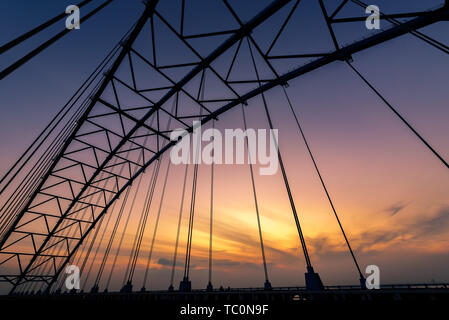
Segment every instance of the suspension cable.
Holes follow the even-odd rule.
[[[94,264],[95,264],[96,257],[100,248],[101,244],[106,233],[112,218],[116,203],[115,201],[112,206],[111,211],[109,211],[109,216],[105,225],[99,241],[96,248],[93,259],[92,260],[90,264],[90,266],[86,275],[84,283],[82,287],[84,289],[86,285]],[[85,257],[81,268],[80,269],[80,274],[82,274],[87,263],[92,249],[100,230],[103,223],[102,223],[105,219],[104,220],[102,216],[100,224],[93,237],[88,251]]]
[[[0,210],[2,213],[0,217],[1,223],[1,227],[0,227],[2,234],[7,231],[8,228],[13,220],[15,213],[19,212],[23,209],[23,205],[27,202],[27,198],[32,194],[40,180],[40,177],[46,172],[48,167],[51,165],[53,157],[58,153],[63,144],[65,139],[69,136],[76,125],[74,120],[78,118],[84,111],[87,105],[84,101],[83,103],[76,112],[66,124],[62,130],[49,145],[28,173],[3,205]],[[86,102],[88,100],[88,96],[85,101]]]
[[[311,150],[308,140],[305,135],[304,131],[300,123],[299,118],[296,112],[293,107],[290,99],[284,86],[282,86],[283,91],[287,100],[289,107],[294,117],[299,130],[301,135],[309,154],[321,183],[333,212],[337,221],[353,260],[361,279],[364,278],[354,253],[347,237],[334,205],[327,188],[314,156]]]
[[[135,250],[133,253],[133,259],[129,261],[127,270],[125,273],[124,284],[125,286],[125,279],[129,270],[127,285],[130,286],[132,282],[133,277],[137,261],[140,251],[141,244],[145,230],[147,222],[149,212],[153,197],[159,171],[160,166],[165,155],[161,155],[158,160],[153,177],[150,194],[147,194],[146,203],[146,207],[144,204],[145,212],[143,215],[145,217],[138,222],[141,223],[139,237],[136,244],[136,238],[135,241],[136,245]],[[166,131],[168,131],[171,125],[172,117],[167,120]],[[172,106],[171,111],[172,115],[177,105],[177,100],[174,100]],[[162,147],[165,147],[167,141],[164,141]],[[156,116],[159,122],[159,112]],[[154,231],[157,232],[157,225]],[[153,117],[151,121],[154,121],[155,117]],[[147,137],[144,141],[146,142]],[[159,212],[158,216],[161,214]],[[150,196],[150,198],[147,197]],[[147,266],[148,269],[148,263]],[[147,275],[147,269],[146,272]]]
[[[13,72],[27,62],[61,38],[72,30],[68,29],[65,29],[51,38],[34,49],[24,56],[7,67],[0,72],[0,80],[1,80]],[[80,20],[80,24],[86,21],[113,1],[114,0],[107,0],[102,4],[94,9],[82,18]]]
[[[104,270],[105,265],[107,261],[112,244],[115,238],[116,232],[122,216],[129,194],[131,188],[128,188],[127,193],[126,191],[125,199],[120,210],[119,216],[115,224],[113,232],[111,234],[108,244],[107,249],[105,252],[94,286],[93,290],[98,290],[99,283]],[[131,207],[125,224],[123,232],[120,239],[120,243],[115,256],[113,266],[114,268],[116,262],[117,256],[121,246],[123,240],[124,234],[126,230],[137,195],[137,191],[134,196]],[[138,158],[138,162],[142,161],[143,157],[143,150]],[[146,136],[143,143],[144,147],[146,145],[148,140],[148,136]],[[139,189],[142,178],[141,174],[140,177],[137,190]],[[129,154],[129,150],[126,154],[125,159]],[[111,276],[113,267],[111,271],[110,277]],[[109,284],[110,279],[109,277],[108,284]],[[154,119],[150,122],[153,123]]]
[[[104,270],[105,265],[114,240],[119,225],[130,193],[131,187],[129,186],[126,191],[125,196],[123,200],[118,214],[112,231],[107,245],[104,253],[103,258],[98,271],[97,276],[94,283],[93,290],[97,289],[98,290],[99,283]]]
[[[135,254],[136,254],[139,237],[142,228],[146,228],[141,224],[146,223],[145,211],[147,206],[147,202],[149,198],[152,198],[151,192],[152,188],[149,187],[146,194],[145,199],[144,205],[142,209],[142,213],[140,217],[130,254],[128,264],[124,274],[124,277],[122,282],[122,286],[125,286],[125,284],[131,285],[132,276],[130,279],[130,271],[132,268],[133,263]],[[156,164],[153,167],[153,169],[150,181],[150,185],[151,187],[157,178],[158,173],[161,160],[159,157]],[[133,203],[130,210],[130,214],[131,214],[137,194],[137,190],[134,198]],[[111,270],[108,280],[107,289],[111,278],[112,272]],[[120,249],[120,248],[116,252],[115,262]],[[146,136],[144,144],[146,143],[147,139]],[[154,120],[154,116],[151,122],[152,124]],[[139,183],[138,189],[140,186],[140,180]],[[126,228],[122,231],[125,232]],[[123,234],[121,240],[123,240]]]
[[[65,278],[64,273],[60,273],[59,278],[55,287],[58,288],[53,291],[55,292],[61,292],[64,282]],[[81,246],[77,251],[71,258],[71,262],[76,260],[80,261],[81,256],[83,251],[81,249],[80,250]],[[86,243],[90,243],[90,241],[93,235],[93,233],[89,233],[82,245]],[[81,216],[81,220],[83,220],[84,219],[87,212],[87,210],[84,210],[83,214]],[[76,204],[78,205],[74,207],[74,210],[78,210],[81,204]],[[74,236],[76,232],[76,228],[72,233],[72,236]],[[68,265],[72,264],[74,263],[68,263],[70,264]]]
[[[194,157],[194,171],[193,176],[190,209],[189,221],[188,228],[188,233],[186,249],[186,253],[184,271],[184,281],[188,281],[190,269],[191,251],[194,223],[195,206],[196,200],[196,193],[198,173],[199,159],[200,146],[201,142],[201,137],[197,136],[198,141],[193,141]],[[200,83],[198,94],[198,101],[201,95],[201,100],[204,100],[204,91],[205,71],[203,70]],[[200,106],[200,120],[202,116],[202,109]]]
[[[143,281],[143,285],[141,291],[145,291],[145,287],[147,280],[149,270],[155,241],[157,233],[159,222],[163,201],[164,199],[167,182],[171,164],[171,162],[169,158],[164,181],[158,211],[153,232],[153,235],[151,243],[146,267]],[[177,101],[175,98],[172,105],[171,111],[172,115],[177,105]],[[166,130],[170,130],[169,129],[171,125],[172,117],[170,117],[167,123]],[[165,141],[164,144],[165,147]]]
[[[72,231],[72,238],[74,238],[79,230],[78,230],[76,226],[74,229],[71,227],[66,230],[64,237],[65,236],[70,236],[70,231]],[[57,291],[61,291],[62,283],[63,285],[63,278],[64,278],[60,273],[59,278],[59,284],[55,285],[59,288],[55,290]],[[74,207],[74,211],[73,212],[75,213],[83,209],[81,208],[82,204],[80,203],[76,203]],[[80,250],[79,250],[72,256],[71,260],[73,261],[75,260],[75,256],[78,255],[78,262],[80,261],[82,256],[80,252]],[[83,210],[83,212],[80,218],[80,221],[84,220],[86,216],[87,213],[88,215],[88,210]],[[96,239],[92,238],[92,233],[90,233],[86,239],[86,243],[90,243],[91,239],[93,241]],[[64,246],[60,246],[58,251],[58,255],[60,254]],[[103,171],[100,175],[100,179],[101,181],[105,174]],[[47,272],[49,272],[53,266],[49,264]],[[51,287],[47,287],[47,292],[49,292]],[[95,205],[97,205],[99,201],[100,197],[97,200]],[[106,185],[106,181],[105,180],[104,185],[105,186]],[[114,210],[114,207],[112,207],[112,210]],[[74,264],[78,266],[78,263]]]
[[[98,227],[95,231],[90,244],[87,252],[84,258],[82,265],[80,269],[80,274],[83,274],[86,265],[89,259],[90,254],[95,243],[97,237],[105,219],[104,218],[105,215],[103,215],[98,222]],[[101,238],[96,248],[95,255],[86,277],[83,287],[86,285],[91,269],[97,254],[102,241],[110,222],[115,208],[116,202],[114,202],[111,209],[112,210],[108,210],[109,216],[108,216],[106,224],[102,233]],[[96,199],[95,205],[97,205],[102,197],[101,192]],[[102,184],[102,189],[106,188],[107,183],[107,179],[105,179]],[[81,260],[81,255],[80,258]]]
[[[212,152],[211,174],[210,189],[210,214],[209,247],[209,262],[208,269],[209,267],[208,274],[208,288],[210,291],[213,287],[212,286],[212,275],[213,253],[213,217],[214,205],[213,207],[214,201],[214,172],[215,154],[215,150],[213,147]],[[215,127],[215,120],[212,120],[212,128],[214,131]],[[213,142],[215,145],[215,136],[214,138],[214,142]]]
[[[124,238],[133,210],[138,193],[140,189],[141,184],[145,170],[140,176],[136,191],[134,195],[124,227],[120,237],[119,243],[117,248],[108,278],[106,282],[105,290],[106,292],[109,287],[113,272],[115,268],[117,260]],[[124,275],[123,284],[124,286],[129,271],[131,267],[133,253],[135,249],[138,237],[136,232],[128,263],[127,268]],[[138,226],[136,231],[138,232],[140,230],[143,220],[144,215],[141,215]],[[144,139],[143,145],[146,145],[148,136]],[[151,181],[153,179],[155,172],[155,168],[154,166]],[[139,155],[139,160],[142,160],[143,154]],[[148,188],[146,199],[148,198],[148,193],[151,191]],[[154,118],[151,121],[153,124]]]
[[[412,131],[415,135],[443,164],[449,170],[449,165],[447,161],[426,141],[400,113],[395,109],[377,89],[357,70],[350,61],[346,61],[349,66],[372,91],[380,98],[397,117]]]
[[[78,109],[64,126],[61,131],[48,146],[46,150],[43,152],[33,166],[13,192],[9,196],[2,206],[1,210],[0,220],[10,219],[7,216],[14,214],[23,203],[26,202],[26,195],[30,190],[34,190],[34,185],[44,171],[42,168],[46,168],[52,162],[52,158],[59,150],[63,141],[72,131],[75,125],[73,120],[78,118],[81,115],[85,108],[85,103],[83,102]],[[14,179],[18,172],[15,173],[15,174],[8,183],[9,184]],[[37,149],[29,156],[33,156]],[[23,167],[29,159],[29,157],[22,166]]]
[[[190,211],[189,220],[188,231],[188,235],[186,251],[185,265],[184,272],[184,278],[188,278],[190,269],[191,246],[192,240],[193,231],[194,215],[196,196],[197,179],[198,173],[198,163],[195,163],[194,168],[193,181],[191,197]],[[195,159],[197,159],[196,156]]]
[[[153,234],[147,261],[146,268],[144,276],[143,281],[142,291],[145,291],[145,287],[147,282],[148,273],[150,268],[151,259],[152,257],[155,240],[156,239],[159,222],[164,198],[166,189],[167,182],[171,164],[171,162],[169,159],[165,175],[160,201],[157,215],[153,232]]]
[[[20,189],[13,199],[5,203],[3,207],[7,206],[6,210],[2,214],[1,221],[1,231],[2,237],[6,237],[6,235],[16,224],[19,220],[19,216],[16,215],[23,210],[26,202],[34,191],[37,186],[39,182],[39,178],[46,172],[51,164],[51,161],[48,160],[57,153],[62,145],[63,141],[60,141],[53,150],[52,154],[48,154],[50,155],[44,159],[44,163],[39,165],[32,173],[30,178],[21,186],[19,184]],[[6,241],[6,238],[3,238],[2,241]]]
[[[132,256],[131,264],[129,270],[128,279],[128,283],[132,283],[133,278],[139,254],[144,233],[146,228],[148,216],[152,201],[157,180],[160,167],[162,161],[163,155],[162,155],[157,162],[153,175],[150,187],[148,191],[146,200],[146,204],[144,208],[143,219],[141,220],[142,224],[140,225],[140,229],[137,235],[136,246]]]
[[[244,136],[246,137],[246,141],[248,156],[248,160],[251,178],[253,195],[256,213],[258,228],[260,244],[264,271],[265,279],[265,283],[269,285],[269,281],[267,268],[265,252],[263,240],[261,224],[260,217],[258,201],[257,196],[254,176],[253,169],[253,164],[251,158],[250,148],[249,143],[248,136]],[[244,106],[242,103],[242,113],[245,132],[247,131],[247,124]]]
[[[76,91],[57,114],[54,117],[50,122],[13,165],[0,180],[0,185],[15,168],[39,140],[47,130],[56,120],[62,114],[61,118],[56,122],[32,153],[27,158],[20,167],[16,171],[14,175],[9,179],[5,186],[1,189],[0,194],[4,191],[15,177],[27,163],[63,119],[78,101],[99,75],[101,75],[101,71],[105,68],[119,49],[121,41],[126,38],[134,27],[135,23],[125,34],[117,44],[110,50],[106,56]],[[81,113],[79,110],[83,110],[84,106],[89,100],[99,86],[101,82],[98,82],[88,96],[84,99],[79,108],[71,117],[67,122],[58,135],[61,135],[66,129],[68,125],[72,125],[78,118]],[[68,105],[69,107],[64,113],[64,111]],[[48,152],[50,146],[44,153]],[[16,189],[14,193],[18,190]]]
[[[133,210],[138,193],[138,190],[140,190],[141,182],[142,182],[143,172],[139,177],[139,179],[136,191],[135,191],[134,195],[124,227],[122,232],[120,238],[116,252],[114,258],[108,277],[106,283],[105,289],[106,291],[109,287],[110,283],[116,264],[117,260],[122,244],[125,235]]]
[[[441,42],[440,42],[421,32],[414,30],[410,31],[410,34],[423,41],[437,49],[447,54],[449,54],[449,47]],[[368,7],[368,5],[358,0],[351,0],[353,3],[359,6],[364,8]],[[396,19],[392,18],[387,18],[385,19],[396,26],[401,24],[401,22]],[[386,16],[386,14],[382,13],[379,14],[382,16]]]
[[[56,288],[54,292],[59,292],[61,291],[64,280],[64,278],[63,273],[60,273],[59,277],[56,284],[57,290]],[[71,261],[75,261],[77,257],[81,256],[81,249],[78,249],[76,253],[71,257]],[[82,245],[85,243],[89,243],[93,233],[89,233]],[[78,203],[74,206],[74,212],[77,212],[79,208],[80,209],[81,205],[82,204]],[[83,212],[81,216],[81,220],[84,220],[86,214],[87,214],[88,210],[83,210]],[[72,230],[72,237],[76,236],[77,229],[73,229],[75,230]],[[67,230],[66,236],[70,234],[70,230]],[[69,265],[74,263],[69,263]]]
[[[40,25],[25,33],[3,45],[0,48],[0,54],[4,54],[3,53],[20,44],[29,38],[42,31],[48,27],[55,23],[61,19],[66,16],[66,13],[64,12],[47,21]],[[84,0],[77,5],[78,8],[80,8],[93,1],[91,0]]]
[[[59,241],[60,244],[63,244],[58,246],[58,242],[51,246],[49,250],[48,255],[56,255],[60,256],[63,249],[65,249],[64,243],[63,241]],[[42,274],[48,274],[54,266],[51,264],[45,264],[45,260],[38,268],[36,272],[38,275],[40,271],[41,273]],[[74,231],[72,233],[73,236],[75,230],[77,230],[78,229],[72,230],[73,223],[72,226],[68,227],[65,228],[62,233],[61,236],[65,237],[69,237],[70,235],[70,231]],[[45,288],[43,287],[47,284],[44,282],[39,282],[41,283],[36,283],[36,287],[32,287],[35,291],[39,288],[38,292],[40,293]],[[76,206],[74,208],[76,211]],[[47,261],[51,259],[50,257]],[[83,216],[86,213],[84,212]]]
[[[19,158],[4,175],[0,180],[1,185],[5,180],[25,157],[50,127],[52,127],[32,153],[27,158],[23,163],[16,171],[15,173],[1,189],[0,192],[1,195],[11,182],[26,164],[48,137],[54,130],[68,113],[85,92],[107,64],[112,58],[119,48],[119,44],[117,44],[100,63],[76,91],[62,108],[57,113],[53,118]],[[58,121],[59,116],[61,116]]]
[[[74,238],[78,230],[77,227],[73,228],[72,227],[76,224],[72,224],[71,226],[64,229],[62,234],[60,234],[64,237],[70,237]],[[51,250],[48,254],[55,255],[61,255],[62,251],[66,249],[64,245],[63,241],[61,241],[61,245],[56,248],[56,246],[52,246]],[[43,274],[48,274],[54,266],[51,264],[47,264]],[[78,212],[77,211],[81,205],[82,204],[78,203],[74,206],[74,212]],[[83,220],[84,219],[87,212],[87,210],[85,210],[81,216],[81,220]],[[41,283],[40,285],[40,289],[38,290],[43,290],[45,285],[45,283]]]
[[[277,140],[273,133],[273,125],[270,114],[268,108],[264,93],[261,92],[263,103],[269,126],[271,130],[273,139],[276,145],[278,153],[279,166],[280,166],[284,182],[286,188],[294,218],[299,236],[303,251],[306,263],[308,270],[313,269],[312,266],[303,234],[297,212],[293,197],[289,184],[286,172]],[[257,67],[249,40],[247,39],[252,61],[255,71],[259,87],[262,85],[260,79]]]
[[[45,172],[51,163],[54,154],[57,154],[66,138],[75,126],[78,118],[84,111],[90,98],[100,85],[100,80],[80,105],[80,107],[73,113],[68,121],[40,157],[22,181],[11,194],[0,210],[2,212],[0,216],[0,234],[2,235],[6,232],[13,221],[14,213],[20,211],[22,206],[26,202],[28,195],[32,193],[39,181],[39,177]],[[16,162],[1,179],[3,182],[43,135],[45,132],[70,103],[70,106],[53,126],[34,150],[17,170],[0,192],[4,191],[19,172],[37,151],[50,135],[62,120],[78,101],[95,80],[101,72],[107,65],[118,50],[120,46],[120,41],[106,56],[77,90],[64,106],[41,133],[33,142]],[[126,37],[132,29],[131,27],[125,34],[122,39]]]
[[[144,205],[142,209],[142,213],[140,216],[139,222],[136,231],[130,253],[128,262],[127,267],[125,271],[124,276],[122,283],[123,287],[124,286],[128,278],[129,272],[130,271],[133,259],[134,253],[135,252],[138,238],[143,221],[144,217],[144,211],[146,206],[147,200],[150,197],[151,187],[150,187],[155,177],[157,168],[159,161],[157,161],[157,163],[153,166],[153,170],[151,176],[149,185],[146,193]]]
[[[183,184],[181,200],[179,213],[177,231],[173,257],[173,261],[171,273],[170,283],[169,290],[173,290],[173,286],[177,256],[179,241],[180,231],[183,213],[183,207],[185,195],[188,170],[189,167],[188,162],[185,166],[184,180]]]

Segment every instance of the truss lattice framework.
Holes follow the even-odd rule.
[[[8,281],[15,287],[31,281],[44,281],[50,287],[82,242],[111,205],[134,180],[141,173],[175,143],[169,140],[170,132],[179,127],[191,132],[191,120],[201,120],[203,124],[232,108],[276,86],[335,61],[347,59],[353,54],[417,29],[448,18],[449,5],[432,11],[407,13],[397,16],[384,16],[383,18],[408,18],[405,22],[347,46],[341,46],[335,31],[335,25],[357,22],[360,18],[337,18],[340,12],[353,1],[341,1],[331,9],[318,0],[314,18],[321,22],[326,33],[322,40],[328,47],[325,53],[301,51],[275,55],[271,52],[281,52],[285,44],[296,40],[284,37],[300,12],[310,8],[301,6],[301,1],[276,0],[246,23],[227,1],[219,2],[230,18],[229,26],[221,30],[207,33],[186,34],[187,14],[183,4],[179,19],[174,23],[160,12],[158,1],[149,1],[142,15],[129,35],[121,44],[121,50],[83,114],[79,118],[75,128],[27,204],[18,214],[12,226],[0,241],[0,264],[7,273],[0,276],[1,281]],[[263,85],[259,87],[255,78],[246,78],[245,61],[248,57],[248,42],[253,47],[260,68]],[[170,40],[180,50],[164,52],[164,45]],[[314,59],[299,67],[297,59]],[[200,98],[199,92],[200,83],[204,84],[205,94]],[[266,30],[273,30],[273,25],[277,26],[270,38]],[[286,68],[293,71],[285,73]]]

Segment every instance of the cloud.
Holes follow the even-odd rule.
[[[449,206],[446,206],[437,211],[437,212],[434,216],[417,221],[411,226],[414,231],[416,239],[417,238],[426,236],[439,235],[448,231],[449,229]]]
[[[313,253],[321,257],[333,257],[337,258],[342,257],[347,255],[347,248],[344,242],[343,238],[339,239],[337,238],[333,239],[329,237],[325,236],[318,236],[316,237],[307,237],[306,242]]]
[[[163,258],[159,258],[158,262],[156,262],[160,265],[165,266],[170,266],[170,268],[173,264],[173,262],[174,261],[170,260]],[[176,266],[182,266],[183,264],[181,262],[177,261],[176,264]]]
[[[393,216],[395,215],[408,206],[408,204],[401,201],[396,203],[395,203],[385,210],[386,212],[390,213],[391,216]]]
[[[449,229],[449,206],[445,206],[436,211],[432,216],[422,214],[419,219],[398,225],[394,226],[389,229],[380,229],[368,230],[360,233],[358,237],[353,237],[353,242],[357,243],[357,249],[363,251],[372,250],[372,246],[386,245],[390,246],[394,243],[401,243],[408,240],[406,239],[415,239],[426,240],[433,236],[447,233]],[[334,251],[339,248],[332,245],[329,241],[321,243],[319,241],[315,241],[315,245],[316,249],[327,247],[326,251]]]
[[[226,259],[222,259],[218,260],[214,260],[213,263],[214,265],[219,266],[227,266],[232,267],[241,265],[242,263],[238,261],[234,261]]]
[[[393,225],[384,229],[379,228],[366,230],[357,235],[353,235],[349,240],[354,249],[359,252],[372,253],[376,253],[378,248],[393,247],[398,245],[405,246],[410,239],[421,240],[426,240],[433,236],[440,235],[448,232],[449,228],[449,205],[441,208],[431,215],[427,214],[420,215],[418,219],[410,220],[405,223]],[[339,256],[347,253],[347,248],[343,242],[336,238],[323,235],[312,237],[308,237],[306,241],[316,255],[323,257],[328,256]],[[407,204],[400,204],[398,203],[387,209],[394,215],[407,206]]]
[[[231,267],[241,267],[256,268],[260,268],[261,266],[262,265],[246,261],[237,261],[226,259],[217,259],[213,261],[214,266]]]

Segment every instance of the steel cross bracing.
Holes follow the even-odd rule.
[[[158,1],[148,1],[144,12],[127,38],[123,41],[121,50],[70,136],[24,208],[18,213],[14,223],[0,241],[0,264],[16,272],[0,275],[0,280],[10,282],[13,286],[12,292],[19,286],[31,281],[44,281],[49,289],[71,258],[111,205],[131,183],[176,142],[169,139],[171,131],[180,127],[192,133],[192,120],[201,120],[203,125],[223,113],[272,88],[335,61],[349,59],[353,54],[436,22],[448,19],[449,5],[432,11],[406,13],[399,15],[383,16],[383,18],[409,18],[405,22],[343,47],[334,31],[334,25],[359,21],[359,18],[335,18],[350,1],[345,0],[331,12],[322,1],[318,1],[321,17],[329,32],[330,50],[325,53],[295,53],[273,55],[282,34],[301,6],[301,1],[276,0],[245,24],[236,10],[225,0],[222,5],[234,19],[235,24],[224,30],[186,35],[183,9],[178,28],[160,11]],[[260,87],[254,76],[232,77],[245,50],[245,37],[251,43],[260,65],[265,67]],[[284,13],[277,32],[268,45],[262,43],[257,33],[268,20],[279,19],[278,12]],[[160,63],[168,53],[158,51],[169,34],[185,51],[173,54],[178,60],[174,63]],[[315,59],[287,73],[272,61],[291,61],[292,57]],[[223,36],[228,38],[205,55],[203,46],[195,46],[194,41],[210,41]],[[208,93],[208,83],[220,84],[223,91]],[[202,78],[206,93],[204,99],[197,93]],[[220,59],[227,55],[229,59],[225,64]],[[167,130],[166,126],[170,119],[174,120]],[[174,112],[169,111],[172,104],[176,105]]]

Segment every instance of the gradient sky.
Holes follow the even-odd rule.
[[[288,92],[302,120],[306,134],[345,228],[362,266],[377,264],[381,270],[381,283],[449,281],[449,175],[446,168],[433,156],[343,62],[337,62],[290,82]],[[5,172],[14,161],[138,17],[143,9],[141,1],[117,0],[103,11],[0,83],[0,172]],[[354,63],[385,96],[445,158],[449,160],[449,98],[448,85],[449,63],[447,55],[407,35],[354,56]],[[326,284],[357,283],[358,278],[326,198],[280,89],[276,88],[266,93],[275,125],[280,131],[280,145],[314,266]],[[248,166],[224,166],[215,167],[215,191],[214,286],[261,286],[263,279],[256,222]],[[281,175],[256,177],[270,278],[274,286],[303,285],[305,264],[298,246],[298,238]],[[173,166],[156,242],[149,285],[154,288],[167,288],[182,185],[183,166]],[[2,0],[0,4],[1,44],[61,12],[72,1],[36,1]],[[192,280],[195,287],[206,287],[207,271],[210,167],[202,165],[199,172],[198,206],[192,251]],[[314,20],[305,16],[285,36],[285,48],[295,51],[301,43],[306,53],[315,50],[327,51],[321,26],[314,29]],[[194,12],[204,4],[193,0],[188,23],[190,33],[211,31],[227,21]],[[437,6],[442,1],[415,1],[377,1],[383,12],[411,11]],[[123,272],[149,180],[147,174],[125,243],[116,273]],[[145,236],[137,273],[139,279],[145,266],[162,184],[160,179]],[[258,97],[249,101],[248,111],[249,127],[266,128],[266,122],[262,112],[261,101]],[[247,21],[269,1],[231,2]],[[362,23],[337,30],[338,39],[350,41],[368,35]],[[237,108],[220,118],[217,128],[242,128],[241,111]],[[449,26],[446,21],[421,30],[445,43],[449,43]],[[40,41],[34,40],[0,57],[2,68]],[[183,261],[187,220],[185,218],[178,261]],[[353,9],[341,15],[364,15],[363,11]],[[304,6],[313,6],[312,0],[304,0]],[[63,28],[58,24],[47,33]],[[297,41],[291,43],[289,36],[297,36]],[[172,56],[168,45],[166,60]],[[167,161],[161,167],[165,173]],[[238,72],[246,72],[242,65]]]

